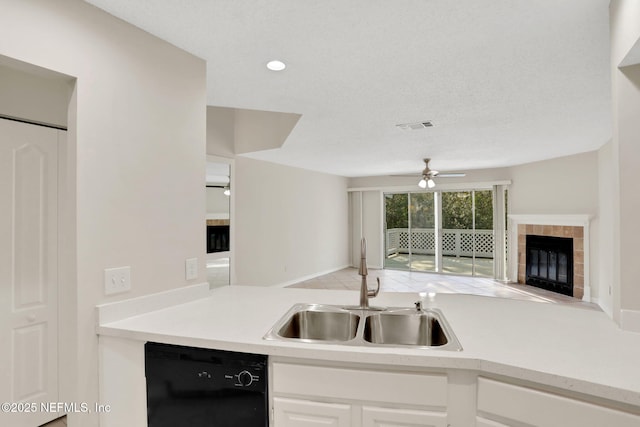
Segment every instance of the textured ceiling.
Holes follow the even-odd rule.
[[[87,1],[207,61],[208,105],[303,114],[282,148],[253,153],[249,157],[346,176],[360,176],[418,172],[423,168],[422,157],[432,157],[432,168],[446,171],[508,166],[597,149],[611,138],[611,111],[608,14],[608,0],[241,0],[91,0]],[[435,127],[412,131],[399,130],[395,124],[431,120]],[[271,59],[283,59],[288,69],[278,73],[267,70],[264,65]]]

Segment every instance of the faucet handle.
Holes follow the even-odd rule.
[[[422,301],[419,300],[414,303],[417,311],[422,311]]]
[[[378,295],[380,288],[380,279],[378,278],[376,278],[377,284],[377,286],[375,290],[367,290],[368,296],[371,297],[375,297]]]

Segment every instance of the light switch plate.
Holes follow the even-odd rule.
[[[105,295],[109,295],[119,293],[131,291],[131,270],[129,266],[124,267],[104,269],[104,283]]]
[[[196,258],[185,259],[185,276],[186,280],[193,280],[198,278],[198,259]]]

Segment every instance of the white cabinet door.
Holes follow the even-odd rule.
[[[411,427],[415,426],[426,427],[445,427],[447,418],[445,413],[432,412],[406,409],[393,409],[364,406],[362,413],[362,423],[363,427]]]
[[[476,420],[476,427],[508,427],[510,426],[490,420],[481,417],[477,417]]]
[[[315,427],[319,426],[328,427],[351,427],[351,406],[347,404],[325,403],[292,399],[280,398],[276,397],[274,400],[274,427]]]

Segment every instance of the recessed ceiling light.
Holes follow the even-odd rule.
[[[273,60],[269,62],[266,65],[269,70],[276,71],[281,71],[285,69],[286,68],[286,64],[281,61],[277,60]]]

